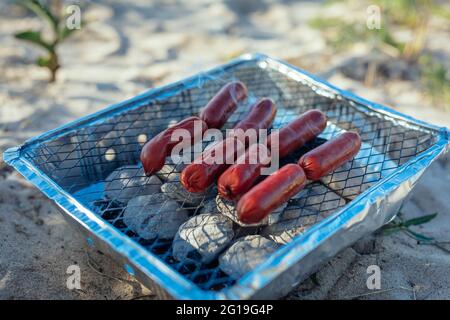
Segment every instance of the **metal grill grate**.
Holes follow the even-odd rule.
[[[362,192],[388,175],[410,159],[431,146],[436,140],[435,134],[362,109],[356,104],[329,93],[317,91],[315,85],[288,76],[274,69],[253,64],[245,64],[220,74],[219,78],[199,79],[199,87],[184,90],[165,98],[144,102],[138,107],[129,108],[102,121],[94,123],[40,144],[38,148],[24,150],[24,156],[45,173],[74,198],[150,251],[204,290],[219,290],[233,284],[236,279],[232,279],[219,269],[217,259],[207,264],[178,261],[173,258],[171,248],[172,240],[159,236],[150,240],[138,235],[124,222],[124,213],[130,196],[151,195],[161,188],[159,181],[148,181],[138,166],[111,177],[113,171],[124,166],[139,164],[139,155],[143,143],[170,125],[188,116],[196,114],[220,88],[224,83],[232,79],[239,79],[247,85],[252,99],[269,96],[277,103],[278,111],[273,127],[279,128],[285,125],[298,115],[314,107],[325,112],[329,119],[329,126],[321,136],[284,161],[289,162],[297,160],[300,155],[344,130],[357,130],[362,137],[363,145],[356,158],[318,182],[308,184],[305,189],[292,199],[282,213],[285,225],[294,224],[305,230],[344,206]],[[164,207],[175,198],[181,210],[192,216],[201,212],[207,203],[215,200],[216,192],[214,188],[205,194],[198,196],[186,194],[173,197],[179,183],[176,177],[183,167],[168,163],[158,176],[168,191],[166,198],[159,203],[160,207]],[[235,236],[263,233],[263,227],[242,229],[235,225]],[[226,128],[242,118],[248,105],[243,103],[232,117]],[[293,236],[279,231],[276,236],[287,242]],[[137,205],[135,211],[141,211],[147,206]],[[109,196],[104,190],[108,186]]]

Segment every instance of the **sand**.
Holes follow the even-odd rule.
[[[275,3],[271,1],[151,1],[126,1],[97,1],[81,14],[89,22],[85,28],[61,46],[62,67],[57,83],[48,84],[46,71],[32,64],[39,54],[39,50],[14,39],[11,34],[29,28],[39,28],[38,20],[7,4],[0,6],[0,151],[19,144],[28,138],[135,95],[147,89],[177,80],[218,64],[245,52],[261,52],[284,59],[327,78],[335,85],[352,90],[366,98],[395,106],[398,110],[426,121],[450,127],[450,113],[434,108],[432,103],[417,91],[417,82],[396,80],[369,88],[342,73],[342,68],[350,63],[348,57],[364,57],[370,50],[360,47],[349,53],[332,55],[326,54],[325,44],[319,33],[308,26],[307,20],[323,10],[319,3],[286,1]],[[0,299],[113,299],[152,298],[151,292],[142,286],[111,260],[100,253],[86,248],[82,239],[70,227],[47,199],[9,167],[0,161]],[[419,245],[401,232],[388,236],[375,235],[366,238],[341,253],[317,273],[315,281],[307,280],[289,295],[288,299],[450,299],[450,254],[433,246]],[[448,156],[435,163],[421,179],[403,210],[405,219],[438,211],[438,218],[416,229],[442,241],[449,241],[450,221],[450,205],[447,200],[450,182],[450,160]],[[378,264],[382,271],[382,290],[378,292],[367,290],[367,265]],[[449,61],[449,48],[442,39],[448,39],[448,31],[439,30],[427,49],[439,51],[445,61]],[[74,264],[81,268],[81,290],[68,290],[66,284],[68,267]],[[346,10],[336,7],[338,13]]]

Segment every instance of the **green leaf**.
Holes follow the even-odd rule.
[[[404,230],[415,237],[415,239],[416,239],[420,241],[433,241],[434,239],[435,238],[424,236],[426,235],[420,234],[409,229]]]
[[[37,65],[43,67],[49,67],[51,63],[51,61],[49,57],[42,57],[42,56],[38,58],[36,62]]]
[[[64,27],[60,30],[58,35],[58,39],[60,42],[66,39],[67,38],[75,32],[76,31],[81,29],[69,29],[65,24]],[[82,20],[80,28],[81,26],[81,28],[85,26],[85,24]]]
[[[60,31],[58,37],[59,37],[59,41],[62,41],[68,37],[75,31],[78,29],[70,29],[66,27],[68,26],[63,26],[65,27],[61,30]]]
[[[59,21],[58,17],[57,17],[51,13],[50,9],[39,1],[37,0],[18,0],[18,3],[26,7],[32,11],[37,15],[43,19],[48,21],[54,30],[56,31],[58,27]]]
[[[407,227],[414,225],[420,225],[428,222],[435,218],[437,215],[437,213],[433,213],[433,214],[426,215],[416,218],[411,219],[404,222],[403,223],[404,226]]]
[[[436,6],[432,6],[432,13],[438,16],[450,21],[450,10],[447,8],[441,5],[434,5]]]
[[[393,227],[388,227],[383,230],[383,234],[387,236],[399,231],[403,230],[404,228],[401,226],[391,226]]]
[[[23,31],[25,32],[20,32],[15,34],[15,38],[33,43],[45,49],[50,52],[54,52],[54,49],[53,45],[45,41],[42,37],[41,32],[37,31]]]

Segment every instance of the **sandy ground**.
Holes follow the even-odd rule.
[[[319,3],[286,1],[275,4],[270,1],[191,1],[187,4],[176,1],[141,1],[126,2],[109,0],[93,5],[82,14],[90,23],[60,48],[63,66],[56,84],[48,84],[46,71],[32,65],[39,52],[36,48],[21,44],[11,36],[15,32],[40,26],[36,19],[23,16],[22,12],[6,6],[0,8],[0,152],[9,147],[20,144],[26,139],[155,86],[177,80],[223,62],[244,52],[261,52],[291,61],[308,70],[321,74],[339,87],[346,88],[375,101],[392,105],[401,111],[426,121],[450,127],[450,114],[431,107],[431,103],[417,93],[416,84],[404,81],[368,88],[338,71],[346,61],[342,56],[328,57],[320,54],[326,46],[319,33],[307,26],[308,18],[322,12]],[[84,247],[84,242],[66,223],[50,202],[9,167],[0,161],[0,299],[129,299],[143,296],[152,298],[151,292],[143,287],[107,257]],[[342,299],[356,298],[367,299],[450,299],[450,255],[435,246],[419,245],[401,232],[390,236],[369,236],[343,252],[318,272],[315,281],[307,280],[289,295],[289,299],[315,299],[319,298]],[[450,221],[450,205],[447,200],[450,182],[450,160],[448,156],[436,162],[423,177],[403,210],[404,218],[410,218],[433,212],[439,212],[438,218],[416,229],[441,241],[449,241]],[[377,293],[366,288],[367,265],[378,264],[382,270],[382,290]],[[73,264],[81,266],[82,290],[67,290],[67,268]],[[434,40],[432,49],[441,50],[448,61],[449,52],[443,43]],[[361,49],[354,56],[363,56],[368,52]]]

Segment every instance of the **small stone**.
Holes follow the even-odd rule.
[[[269,255],[276,251],[279,245],[268,239],[258,235],[251,235],[239,239],[219,257],[219,268],[231,277],[235,279],[239,278],[256,267],[267,259]]]
[[[105,180],[105,194],[108,199],[119,201],[126,204],[130,199],[139,195],[148,195],[160,192],[161,182],[156,176],[147,177],[144,172],[142,167],[135,165],[126,165],[128,166],[123,166],[113,171]]]
[[[180,225],[184,223],[188,218],[188,212],[180,207],[178,203],[170,199],[160,192],[155,194],[135,197],[129,201],[125,210],[123,219],[125,224],[133,231],[137,233],[141,238],[148,239],[160,238],[161,239],[172,239],[176,234]]]
[[[199,261],[204,263],[208,263],[214,260],[227,246],[233,239],[234,234],[232,221],[223,215],[215,214],[201,214],[191,218],[182,225],[181,225],[173,242],[173,254],[174,258],[180,261],[192,260],[196,262]]]
[[[252,224],[245,224],[240,221],[237,216],[237,212],[235,207],[235,203],[233,201],[222,198],[219,194],[216,198],[216,203],[218,211],[232,220],[239,225],[243,227],[247,227],[260,226],[275,223],[279,220],[280,216],[287,205],[287,203],[284,203],[267,217],[258,223]]]

